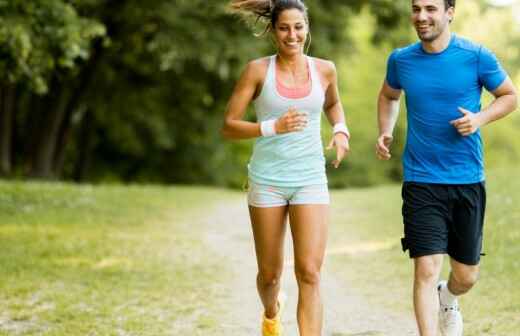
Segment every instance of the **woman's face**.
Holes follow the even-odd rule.
[[[308,26],[305,19],[304,13],[297,9],[288,9],[281,12],[276,23],[273,31],[276,42],[278,48],[278,52],[288,56],[291,56],[296,54],[303,53],[308,31]]]

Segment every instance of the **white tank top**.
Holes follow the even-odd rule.
[[[325,96],[314,61],[311,57],[306,56],[308,62],[312,87],[309,95],[303,98],[291,99],[280,95],[276,88],[276,55],[270,57],[267,73],[260,95],[254,100],[254,106],[258,122],[281,117],[292,107],[300,111],[308,112],[308,123],[306,128],[302,131],[277,135],[270,137],[260,137],[256,140],[252,157],[248,166],[250,180],[258,184],[286,187],[294,187],[328,183],[325,172],[325,161],[320,132],[321,114],[325,100]]]

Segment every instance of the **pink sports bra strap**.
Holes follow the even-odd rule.
[[[276,89],[280,95],[286,98],[293,99],[298,99],[303,98],[307,96],[311,93],[312,87],[312,79],[310,65],[308,61],[307,62],[308,79],[303,87],[294,88],[290,88],[284,85],[279,78],[279,73],[275,63],[275,67]]]

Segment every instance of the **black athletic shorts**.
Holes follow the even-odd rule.
[[[480,260],[482,245],[482,236],[486,199],[485,182],[472,184],[456,185],[404,182],[402,189],[403,205],[402,209],[405,237],[401,240],[403,251],[409,250],[410,257],[414,258],[427,255],[440,254],[447,254],[456,261],[469,265],[477,265]]]

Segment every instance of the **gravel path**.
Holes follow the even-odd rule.
[[[221,204],[207,214],[209,231],[207,237],[207,245],[229,260],[233,271],[231,283],[226,285],[229,289],[225,304],[229,307],[228,314],[224,314],[222,326],[226,335],[254,336],[259,335],[259,327],[262,310],[261,304],[256,291],[255,280],[257,269],[255,258],[254,246],[246,204],[245,200],[229,203]],[[381,335],[396,336],[416,335],[416,327],[411,315],[405,315],[369,305],[364,299],[354,288],[363,284],[348,284],[335,278],[333,273],[329,270],[326,261],[322,271],[322,282],[321,286],[325,312],[324,321],[324,336],[377,336]],[[296,307],[297,287],[293,271],[291,238],[289,233],[286,238],[286,260],[282,283],[282,287],[288,298],[283,320],[287,336],[297,336]]]

